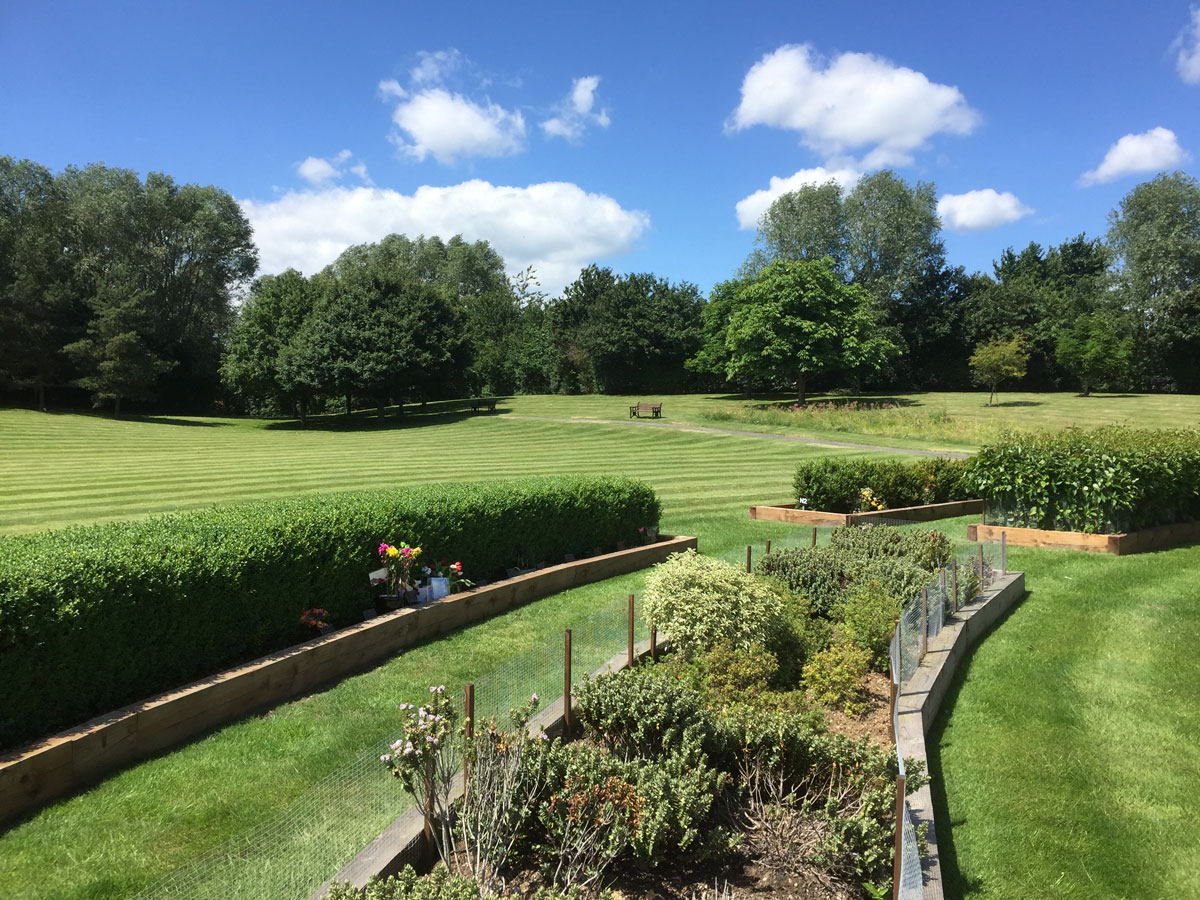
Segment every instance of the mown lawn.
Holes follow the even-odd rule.
[[[1026,573],[1029,596],[977,648],[955,682],[929,741],[940,849],[949,880],[947,897],[1024,900],[1036,898],[1200,898],[1200,604],[1200,547],[1128,557],[1012,548],[1009,565]]]
[[[1197,664],[1187,659],[1200,636],[1195,601],[1200,551],[1186,550],[1124,559],[1012,550],[1012,565],[1028,569],[1031,597],[977,650],[956,705],[949,703],[942,751],[955,860],[971,897],[1198,897],[1200,760],[1186,742],[1200,732],[1195,699]],[[644,477],[664,499],[663,531],[698,534],[705,552],[738,555],[747,542],[779,537],[788,529],[746,519],[748,504],[787,499],[794,467],[801,458],[846,451],[766,439],[596,421],[625,419],[630,401],[662,398],[666,423],[796,434],[901,447],[957,446],[933,434],[905,433],[903,423],[875,423],[898,434],[857,433],[855,421],[824,431],[769,424],[712,421],[707,413],[718,406],[762,403],[727,396],[530,398],[503,400],[500,415],[469,415],[432,407],[380,428],[363,417],[318,421],[304,431],[287,422],[173,418],[119,421],[88,415],[0,411],[0,535],[294,493],[567,472],[604,472]],[[216,844],[274,817],[310,787],[395,729],[395,706],[436,681],[454,689],[537,647],[550,646],[597,607],[640,587],[638,575],[563,594],[405,653],[380,668],[117,775],[86,793],[51,807],[0,837],[0,897],[126,897]],[[909,408],[943,410],[961,422],[976,414],[989,430],[1006,422],[1041,427],[1128,421],[1159,427],[1191,424],[1200,412],[1200,398],[1004,395],[1009,405],[983,410],[983,395],[908,395]]]
[[[749,521],[746,507],[754,501],[786,499],[797,460],[830,450],[769,440],[608,425],[575,425],[478,416],[433,418],[423,425],[391,429],[293,431],[252,423],[192,425],[2,412],[5,474],[23,472],[22,486],[0,499],[0,514],[8,531],[34,530],[41,524],[143,515],[147,511],[314,490],[559,472],[615,472],[643,477],[655,486],[664,502],[664,531],[699,534],[704,551],[743,558],[745,544],[783,536],[790,528]],[[221,842],[278,816],[310,788],[396,730],[398,705],[438,682],[457,692],[465,681],[484,679],[515,657],[527,660],[515,682],[560,684],[561,672],[538,651],[560,646],[563,628],[579,626],[594,610],[641,588],[639,574],[568,592],[404,653],[381,667],[120,773],[81,795],[52,806],[0,837],[0,898],[126,898]],[[282,836],[269,855],[250,855],[241,872],[280,887],[288,882],[310,887],[337,870],[324,869],[331,840],[359,849],[405,804],[380,767],[378,783],[352,786],[328,816],[351,834],[311,819]],[[219,881],[200,882],[193,897],[219,896]],[[261,896],[253,885],[240,881],[231,897]]]

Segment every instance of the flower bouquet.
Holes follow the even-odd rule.
[[[411,547],[404,541],[394,545],[384,542],[379,545],[379,555],[387,571],[387,593],[383,598],[391,604],[403,605],[406,596],[410,593],[415,594],[417,590],[417,583],[414,574],[416,563],[422,551],[420,547]]]

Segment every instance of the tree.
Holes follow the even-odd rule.
[[[1080,381],[1082,396],[1089,396],[1093,387],[1111,387],[1127,377],[1133,342],[1131,337],[1119,335],[1120,325],[1112,315],[1099,312],[1077,318],[1073,325],[1060,333],[1056,345],[1058,363]]]
[[[990,396],[987,405],[992,407],[998,385],[1006,378],[1020,378],[1024,376],[1029,356],[1025,350],[1023,339],[1019,334],[1006,339],[995,339],[978,346],[969,361],[973,377],[976,382],[990,387]]]
[[[847,235],[842,190],[836,182],[830,181],[821,185],[807,185],[777,197],[758,222],[756,248],[743,266],[742,274],[751,277],[775,259],[797,260],[831,258],[839,277],[844,277],[847,251]]]
[[[313,307],[313,298],[308,282],[300,272],[291,267],[278,275],[263,276],[254,282],[230,333],[227,350],[221,364],[222,379],[229,388],[251,403],[274,403],[275,412],[284,412],[293,403],[298,403],[300,419],[305,421],[311,392],[302,389],[297,391],[298,384],[284,377],[281,366],[281,354],[298,333]]]
[[[1118,267],[1117,280],[1124,304],[1134,310],[1143,325],[1142,341],[1149,357],[1170,386],[1189,391],[1200,390],[1200,187],[1195,178],[1177,171],[1170,175],[1162,174],[1133,188],[1109,216],[1108,240]]]
[[[729,318],[725,340],[729,354],[727,377],[738,383],[761,380],[795,384],[799,404],[806,403],[806,379],[818,374],[850,376],[863,371],[880,368],[897,350],[895,344],[879,333],[868,294],[856,285],[845,285],[835,276],[832,260],[815,261],[776,260],[754,278],[742,282],[735,291],[736,305]]]
[[[15,161],[10,157],[0,157],[0,385],[34,389],[37,409],[46,409],[45,389],[68,380],[67,359],[59,352],[63,346],[82,337],[86,311],[72,293],[70,258],[62,249],[69,244],[69,221],[64,193],[48,170],[27,160]]]

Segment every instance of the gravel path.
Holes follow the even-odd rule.
[[[535,420],[574,424],[600,424],[623,425],[680,430],[747,437],[839,448],[925,457],[940,457],[965,460],[970,454],[959,452],[909,449],[760,432],[726,429],[641,419],[617,420],[559,418],[508,414],[504,414],[501,418],[528,420]]]

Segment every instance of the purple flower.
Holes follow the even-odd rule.
[[[385,763],[391,761],[391,756],[388,754],[384,754],[380,756],[380,761]]]

